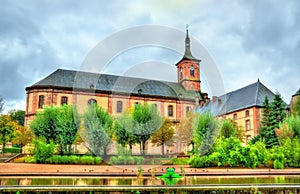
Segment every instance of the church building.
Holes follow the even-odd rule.
[[[147,103],[155,105],[162,116],[167,117],[175,123],[177,123],[202,100],[204,95],[201,91],[200,70],[200,64],[201,60],[195,58],[191,52],[189,35],[187,29],[185,41],[185,52],[181,60],[176,63],[178,82],[171,82],[138,78],[87,72],[59,69],[55,71],[40,81],[26,88],[26,108],[25,125],[28,125],[34,118],[37,112],[43,110],[44,107],[50,105],[59,106],[65,104],[72,104],[77,106],[78,112],[83,114],[89,103],[95,102],[109,111],[110,115],[117,116],[125,110],[129,109],[138,103]],[[176,147],[166,151],[170,153],[179,152]]]
[[[171,82],[138,78],[104,74],[70,70],[58,69],[43,79],[32,85],[26,88],[26,108],[25,125],[28,126],[35,116],[37,112],[42,110],[46,106],[60,106],[64,104],[74,104],[82,115],[90,103],[96,103],[109,111],[109,113],[115,117],[122,113],[122,112],[131,108],[138,103],[148,103],[155,106],[162,116],[167,117],[176,124],[191,110],[202,112],[208,109],[213,112],[216,116],[230,118],[237,122],[240,126],[244,127],[248,140],[258,134],[259,125],[261,118],[261,111],[263,99],[267,95],[271,101],[274,94],[259,81],[258,82],[219,97],[214,97],[210,100],[207,94],[201,91],[200,66],[201,61],[192,55],[189,35],[187,29],[185,41],[185,52],[182,58],[176,64],[178,82]],[[187,151],[187,145],[183,142],[175,142],[173,146],[169,146],[166,151],[168,153],[179,153],[183,151]]]

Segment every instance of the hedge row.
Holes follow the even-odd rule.
[[[144,157],[140,156],[127,156],[121,155],[117,157],[116,156],[112,156],[110,159],[109,163],[112,164],[116,165],[119,164],[125,165],[126,164],[132,165],[136,164],[139,165],[143,164],[145,160]]]
[[[4,153],[12,153],[17,154],[21,153],[21,148],[16,148],[12,147],[14,148],[4,148]]]
[[[101,157],[87,156],[74,156],[76,155],[66,156],[54,155],[54,156],[47,159],[46,159],[45,163],[48,164],[91,164],[89,165],[97,164],[97,165],[101,164],[102,160]],[[18,162],[33,163],[37,163],[34,157],[22,157],[24,158],[19,158],[14,160],[14,162]]]

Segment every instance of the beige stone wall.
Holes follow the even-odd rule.
[[[108,108],[108,97],[96,96],[91,95],[77,94],[76,97],[76,105],[79,113],[82,114],[83,114],[88,106],[88,101],[91,99],[95,99],[97,102],[97,104],[107,110]]]

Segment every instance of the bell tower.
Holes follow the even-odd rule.
[[[192,55],[190,45],[190,40],[188,32],[188,25],[186,29],[185,48],[185,52],[182,59],[178,62],[176,63],[177,69],[178,78],[178,82],[181,83],[186,90],[191,90],[200,92],[201,91],[200,80],[200,64],[201,60],[197,59]]]

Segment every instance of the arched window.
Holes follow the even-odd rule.
[[[117,113],[121,113],[123,108],[123,105],[122,101],[117,101]]]
[[[168,116],[171,117],[173,116],[173,107],[174,106],[170,105],[168,107]]]
[[[190,76],[194,76],[194,67],[192,65],[190,68]]]
[[[180,81],[183,77],[183,71],[181,67],[180,70]]]
[[[38,108],[43,108],[44,104],[44,99],[45,99],[44,95],[40,95],[39,97]]]
[[[89,99],[88,101],[88,105],[95,104],[97,104],[97,101],[94,99]]]

